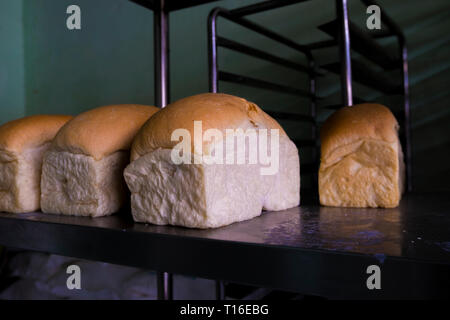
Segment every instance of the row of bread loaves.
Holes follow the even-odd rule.
[[[129,197],[127,187],[131,193],[131,208],[134,221],[200,228],[218,227],[259,216],[262,210],[281,210],[300,205],[300,170],[298,150],[278,123],[253,103],[241,98],[224,94],[201,94],[179,100],[161,109],[139,105],[121,105],[100,107],[83,113],[70,120],[65,116],[34,116],[11,122],[0,127],[0,210],[15,212],[35,211],[41,206],[42,212],[98,217],[116,212]],[[403,188],[403,159],[397,133],[398,125],[391,112],[385,106],[369,104],[342,108],[327,120],[321,131],[322,153],[319,175],[319,188],[320,200],[323,205],[365,207],[393,207],[398,205]],[[221,154],[226,160],[238,158],[243,153],[236,144],[229,150],[226,139],[230,129],[245,134],[249,129],[268,132],[267,140],[272,147],[276,137],[278,152],[276,171],[271,174],[260,174],[267,163],[250,161],[251,139],[245,135],[244,162],[208,162],[204,160]],[[173,161],[174,150],[188,142],[189,146],[181,151],[184,162]],[[205,135],[196,133],[199,124]]]
[[[299,151],[278,123],[254,104],[242,98],[224,94],[201,94],[176,101],[161,110],[154,107],[130,105],[100,107],[83,113],[70,120],[56,133],[57,129],[48,135],[45,150],[34,163],[36,182],[32,188],[37,204],[31,208],[17,207],[17,212],[31,211],[39,208],[46,213],[77,215],[96,217],[110,214],[117,211],[129,197],[126,183],[131,193],[131,205],[133,217],[136,221],[201,228],[217,227],[252,218],[261,214],[262,210],[281,210],[299,205],[300,197]],[[180,142],[171,136],[178,129],[184,130],[197,140],[194,130],[194,122],[200,122],[205,132],[212,129],[225,135],[228,129],[261,129],[277,131],[280,150],[276,173],[262,176],[261,169],[264,165],[257,163],[208,164],[204,161],[176,164],[171,157],[173,147]],[[214,146],[218,141],[203,141],[201,136],[200,149],[193,147],[185,151],[185,157],[195,159],[214,154]],[[46,131],[46,126],[32,121],[28,124],[36,131]],[[12,170],[7,174],[13,182],[20,177]],[[228,153],[237,157],[239,152],[237,146]],[[2,211],[13,211],[7,207],[1,207]],[[14,198],[15,203],[21,203],[20,199]],[[17,188],[29,192],[22,187]],[[0,204],[6,202],[0,199]]]

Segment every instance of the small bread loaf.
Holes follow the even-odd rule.
[[[398,137],[399,126],[392,112],[385,106],[378,104],[361,104],[350,107],[344,107],[333,114],[324,124],[321,130],[321,162],[319,172],[319,186],[320,204],[328,206],[357,207],[394,207],[398,206],[404,187],[404,166],[402,149]]]
[[[136,136],[131,149],[131,162],[124,171],[125,179],[131,192],[132,215],[135,221],[163,225],[167,224],[198,228],[213,228],[252,218],[261,214],[262,209],[271,210],[281,210],[299,205],[300,198],[300,174],[298,150],[277,122],[254,104],[241,98],[225,94],[217,94],[207,93],[184,98],[167,106],[148,120]],[[215,143],[224,143],[216,135],[214,139],[208,139],[195,133],[195,122],[201,122],[203,134],[210,129],[224,138],[227,134],[226,131],[240,129],[267,130],[268,135],[273,134],[271,129],[279,133],[279,167],[274,174],[262,175],[260,169],[266,166],[259,162],[252,164],[249,160],[249,152],[245,154],[245,163],[208,163],[202,158],[218,153]],[[185,130],[193,140],[191,146],[187,151],[187,159],[195,159],[190,163],[177,163],[173,161],[172,152],[181,140],[172,138],[177,129]],[[225,158],[229,156],[234,160],[239,151],[236,146],[230,152],[223,150]],[[249,150],[249,138],[244,147]]]
[[[50,142],[54,137],[58,130],[73,117],[62,115],[34,115],[11,121],[0,126],[0,211],[13,212],[13,213],[30,212],[39,210],[40,206],[40,185],[42,161],[44,152],[49,148]]]
[[[97,108],[80,114],[67,123],[57,134],[44,158],[41,186],[41,207],[43,212],[50,213],[98,217],[115,213],[127,199],[127,192],[123,177],[123,170],[129,161],[129,150],[134,136],[146,120],[159,109],[153,106],[135,105],[111,105]]]

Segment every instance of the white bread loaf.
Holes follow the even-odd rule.
[[[333,114],[324,124],[321,130],[321,162],[319,172],[319,186],[320,204],[328,206],[357,207],[385,207],[389,208],[398,206],[404,187],[404,166],[402,149],[398,137],[399,126],[391,111],[387,107],[377,104],[362,104],[349,107],[344,107]]]
[[[131,204],[134,221],[163,225],[167,224],[198,228],[209,228],[218,227],[253,218],[261,214],[262,209],[271,210],[281,210],[299,205],[300,197],[300,174],[298,150],[277,122],[265,113],[256,105],[241,98],[229,95],[208,93],[196,95],[179,100],[167,106],[148,120],[136,136],[131,149],[131,162],[124,171],[124,176],[131,193]],[[180,141],[172,141],[171,136],[176,129],[185,129],[198,144],[196,149],[194,142],[189,150],[188,159],[198,159],[217,152],[213,140],[205,141],[202,137],[195,136],[194,121],[201,121],[203,133],[210,129],[217,129],[225,138],[226,129],[275,129],[279,131],[279,170],[274,175],[261,175],[261,163],[251,164],[248,160],[249,152],[245,154],[245,164],[206,163],[200,159],[198,163],[187,163],[175,164],[171,157],[172,150]],[[233,148],[231,157],[235,157],[237,150]],[[223,148],[224,158],[228,156]],[[246,151],[249,146],[247,138]]]
[[[34,115],[11,121],[0,126],[0,211],[12,212],[14,213],[38,211],[40,207],[40,183],[43,155],[50,145],[50,142],[54,137],[57,132],[72,116],[56,115]]]
[[[129,161],[129,151],[133,138],[145,121],[159,109],[151,106],[137,105],[111,105],[96,108],[80,114],[67,123],[57,134],[45,156],[42,170],[41,191],[41,207],[43,212],[49,213],[73,215],[97,217],[111,214],[119,210],[127,198],[127,192],[123,177],[123,170]]]

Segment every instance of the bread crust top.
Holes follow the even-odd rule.
[[[171,149],[180,141],[171,141],[172,133],[177,129],[185,129],[189,131],[192,141],[192,147],[191,151],[194,152],[194,121],[202,121],[202,129],[203,133],[209,129],[216,129],[220,131],[224,134],[227,129],[249,128],[262,129],[280,129],[280,136],[286,134],[278,122],[269,116],[255,104],[242,98],[226,94],[218,93],[205,93],[184,98],[168,105],[159,112],[150,118],[142,127],[136,136],[131,149],[131,161],[135,160],[142,156],[159,148]],[[203,155],[208,150],[207,146],[209,142],[201,141],[203,148]]]
[[[396,143],[398,140],[398,132],[399,126],[397,121],[392,113],[387,107],[380,104],[370,103],[365,103],[347,107],[343,107],[330,116],[323,125],[320,132],[321,142],[321,160],[324,161],[331,155],[336,148],[348,145],[362,139],[369,139],[380,140],[391,143]]]
[[[129,150],[133,139],[135,135],[143,124],[155,113],[161,109],[151,106],[132,104],[123,104],[121,105],[112,105],[104,106],[89,110],[80,114],[65,124],[57,134],[52,144],[51,149],[59,151],[66,151],[77,154],[81,154],[92,156],[95,160],[99,160],[115,152],[122,150]]]
[[[68,115],[32,115],[8,122],[0,126],[0,149],[12,152],[21,153],[27,149],[38,147],[52,140],[60,128],[73,117]]]

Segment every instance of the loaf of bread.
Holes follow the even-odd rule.
[[[44,152],[49,148],[50,142],[54,137],[57,132],[71,117],[62,115],[34,115],[12,121],[0,126],[0,211],[17,213],[37,211],[40,207],[40,184],[42,161]]]
[[[321,160],[319,172],[319,186],[320,204],[328,206],[357,207],[384,207],[389,208],[398,206],[404,187],[404,165],[402,149],[398,137],[399,126],[394,116],[388,108],[379,104],[362,104],[349,107],[344,107],[333,114],[324,124],[321,130]]]
[[[45,154],[42,171],[41,188],[41,207],[43,212],[50,213],[97,217],[111,214],[119,210],[128,197],[126,187],[123,178],[123,170],[129,162],[129,151],[133,138],[140,128],[150,116],[159,110],[155,107],[140,105],[112,105],[96,108],[80,114],[67,123],[56,135],[49,149]]]
[[[132,214],[135,221],[163,225],[168,224],[196,228],[210,228],[223,226],[239,221],[250,219],[261,214],[262,209],[269,210],[281,210],[299,205],[300,197],[300,174],[298,150],[277,122],[254,104],[244,99],[229,95],[208,93],[185,98],[170,104],[149,119],[136,136],[131,149],[131,162],[124,171],[125,180],[131,192],[131,200]],[[262,174],[262,168],[268,168],[267,162],[250,162],[251,139],[241,135],[245,142],[245,151],[237,148],[238,142],[227,151],[226,145],[227,130],[241,129],[246,134],[248,129],[267,131],[266,139],[272,143],[272,137],[279,136],[279,157],[273,158],[280,164],[274,172]],[[185,136],[181,140],[177,134],[177,129],[181,129],[192,138],[190,146],[182,153],[191,163],[174,161],[173,153],[181,143],[185,143]],[[222,145],[223,157],[218,156],[215,160],[229,157],[236,160],[230,162],[206,161],[207,157],[219,155],[219,145]],[[195,124],[201,123],[201,128],[204,135],[196,133]],[[239,151],[245,161],[240,163],[237,159]],[[209,129],[215,138],[205,138]]]

